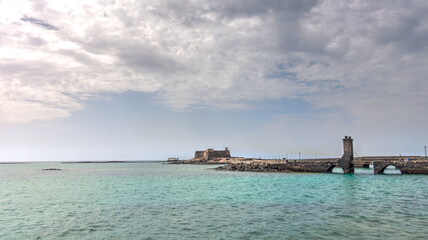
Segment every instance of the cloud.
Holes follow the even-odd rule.
[[[1,2],[0,27],[0,95],[2,110],[0,121],[15,121],[24,122],[70,116],[75,111],[83,109],[87,96],[134,91],[155,93],[158,102],[175,110],[189,111],[200,108],[217,109],[252,109],[252,102],[270,99],[300,99],[310,103],[314,109],[327,109],[340,112],[339,116],[363,122],[373,118],[387,119],[400,112],[402,116],[420,116],[425,118],[428,84],[425,80],[427,57],[428,2],[424,1],[317,1],[313,0],[267,1],[146,1],[112,1],[98,2],[76,1],[67,3],[55,1],[18,1],[15,6],[7,1]],[[417,120],[399,117],[404,122]]]
[[[46,29],[49,30],[60,30],[54,26],[50,24],[46,23],[42,20],[30,17],[24,17],[20,19],[22,20],[20,21],[29,22],[33,24],[41,26]]]

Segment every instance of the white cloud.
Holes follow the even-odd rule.
[[[194,108],[233,109],[251,109],[250,102],[267,99],[298,98],[311,103],[313,107],[331,109],[357,121],[365,121],[373,115],[385,120],[401,112],[403,117],[420,113],[425,118],[428,84],[425,80],[427,60],[427,17],[428,3],[424,1],[262,1],[116,1],[0,1],[0,100],[1,108],[0,121],[24,122],[70,116],[71,112],[83,109],[86,96],[107,93],[120,93],[128,91],[155,92],[160,102],[176,110],[190,110]],[[404,117],[403,122],[414,121]],[[22,21],[23,17],[35,20]]]

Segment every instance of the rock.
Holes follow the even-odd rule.
[[[230,164],[223,166],[217,167],[216,170],[229,171],[235,171],[256,172],[280,172],[287,173],[294,172],[288,169],[287,169],[286,165],[280,166],[280,164],[264,164],[252,162],[246,163],[241,163],[236,163]]]

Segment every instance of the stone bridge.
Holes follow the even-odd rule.
[[[318,159],[292,160],[288,160],[284,163],[273,164],[272,167],[278,169],[284,169],[296,172],[321,172],[326,173],[331,172],[336,167],[342,168],[344,173],[354,173],[354,166],[367,168],[373,164],[374,174],[378,174],[383,173],[388,166],[393,166],[400,170],[402,174],[428,174],[428,159],[418,156],[386,156],[364,157],[354,158],[353,151],[353,139],[349,136],[345,136],[343,143],[344,152],[342,158]]]
[[[353,144],[353,140],[350,136],[346,136],[343,140],[343,146],[344,152],[342,158],[318,159],[292,160],[287,160],[283,167],[284,167],[291,171],[300,172],[331,172],[335,167],[339,167],[343,169],[344,173],[354,173],[354,165]]]
[[[389,166],[394,166],[401,171],[402,174],[428,174],[428,161],[424,160],[389,160],[387,159],[383,161],[373,162],[374,174],[384,173],[382,172]]]

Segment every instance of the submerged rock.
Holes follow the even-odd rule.
[[[41,170],[45,171],[59,171],[62,169],[54,168],[48,168],[44,169]]]

